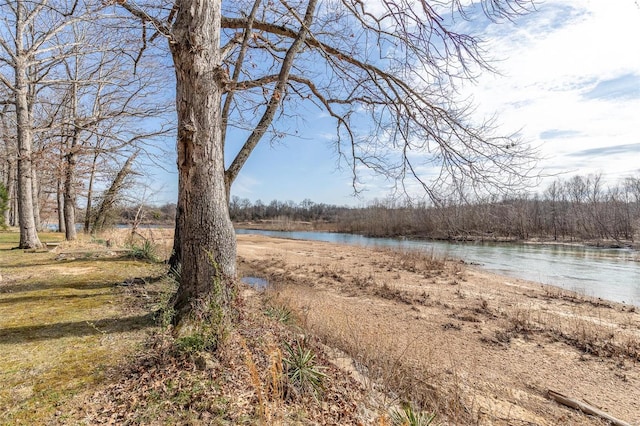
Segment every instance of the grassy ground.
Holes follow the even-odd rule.
[[[555,403],[545,395],[549,388],[592,401],[613,414],[637,423],[640,376],[640,316],[634,307],[578,297],[570,293],[481,272],[430,253],[416,254],[250,236],[239,236],[239,274],[269,280],[267,291],[257,291],[241,284],[233,322],[225,322],[222,342],[216,350],[207,349],[197,334],[176,340],[168,327],[157,325],[168,317],[161,312],[176,284],[164,276],[165,264],[133,259],[145,254],[145,246],[163,260],[171,249],[170,231],[149,230],[132,241],[127,231],[73,243],[64,242],[52,251],[11,250],[19,242],[17,233],[0,234],[0,425],[198,424],[209,425],[374,425],[429,424],[431,412],[438,413],[434,424],[510,425],[515,424],[606,424]],[[62,239],[59,234],[41,234],[41,240],[53,243]],[[423,421],[406,423],[411,418]]]
[[[366,389],[337,366],[324,346],[297,326],[293,314],[283,307],[270,304],[263,293],[242,286],[236,313],[240,319],[225,329],[224,343],[214,352],[202,347],[196,335],[177,340],[172,337],[170,328],[158,325],[167,318],[158,309],[166,305],[175,283],[164,276],[165,264],[136,260],[130,257],[140,251],[128,249],[123,235],[108,235],[73,243],[63,242],[52,251],[29,251],[12,249],[18,244],[18,233],[0,233],[0,412],[0,425],[192,424],[249,425],[257,424],[324,425],[389,424],[386,411],[369,402]],[[170,247],[163,235],[140,236],[153,244],[162,259]],[[42,242],[61,242],[60,234],[40,234]]]
[[[100,382],[108,368],[119,363],[144,340],[147,330],[154,326],[149,307],[135,301],[128,287],[122,284],[135,277],[145,277],[150,284],[157,280],[163,269],[160,265],[104,254],[97,258],[88,247],[74,246],[72,256],[44,250],[33,251],[15,250],[19,237],[17,233],[0,233],[0,310],[0,424],[41,424],[59,409],[69,397]],[[60,242],[61,234],[44,233],[39,235],[43,242]],[[147,288],[147,294],[159,290]]]

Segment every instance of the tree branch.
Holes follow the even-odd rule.
[[[309,0],[304,18],[301,24],[300,29],[288,50],[280,70],[278,81],[264,113],[258,124],[246,141],[225,173],[225,179],[227,186],[227,192],[233,182],[252,151],[265,133],[272,122],[276,111],[282,102],[289,75],[296,56],[305,44],[314,16],[316,5],[318,0]]]

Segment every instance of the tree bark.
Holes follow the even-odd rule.
[[[212,293],[215,280],[221,280],[227,291],[233,286],[236,270],[236,240],[233,226],[229,216],[225,184],[222,138],[221,104],[225,81],[225,72],[221,67],[220,38],[221,0],[179,0],[170,45],[175,67],[177,82],[178,137],[177,144],[179,180],[179,194],[176,233],[179,240],[179,257],[182,265],[180,285],[175,298],[176,323],[189,322],[189,314],[197,309],[198,304],[209,299]]]
[[[7,203],[7,208],[4,213],[4,224],[8,226],[15,226],[15,211],[14,207],[15,201],[16,175],[16,163],[13,144],[10,135],[6,118],[7,116],[8,106],[6,105],[0,113],[0,131],[4,140],[4,167],[5,179],[4,183],[8,198]]]
[[[98,155],[99,154],[95,153],[93,158],[91,170],[88,185],[86,205],[84,223],[84,227],[83,232],[88,235],[90,231],[92,212],[93,186],[96,170]]]
[[[58,176],[57,181],[57,194],[56,194],[58,214],[58,232],[65,233],[66,235],[66,231],[64,215],[64,201],[63,188],[63,184],[62,180],[60,176]]]
[[[171,255],[168,262],[171,271],[181,271],[181,247],[180,228],[179,223],[181,222],[182,208],[179,199],[176,208],[176,212],[174,232],[174,239],[172,251]]]
[[[27,249],[38,248],[42,246],[37,234],[36,223],[34,217],[32,155],[32,133],[28,102],[28,85],[26,59],[18,56],[15,67],[15,98],[17,121],[18,162],[18,213],[20,233],[19,248]],[[17,50],[22,52],[22,37],[16,39]],[[22,35],[22,29],[18,28],[17,34]],[[22,22],[18,21],[17,26],[21,26]]]
[[[15,226],[15,211],[14,207],[15,195],[15,190],[16,170],[14,162],[9,160],[7,163],[7,178],[6,182],[7,198],[8,198],[6,211],[4,213],[4,221],[5,225],[11,226]]]
[[[41,231],[42,227],[40,211],[40,188],[37,171],[32,159],[32,165],[31,169],[32,173],[31,185],[32,185],[33,208],[33,212],[35,225],[37,231]]]
[[[65,233],[65,240],[70,241],[75,240],[77,236],[75,225],[75,205],[76,201],[74,185],[76,161],[76,156],[73,150],[66,155],[64,191],[64,211]],[[77,136],[74,131],[74,138],[77,138]]]

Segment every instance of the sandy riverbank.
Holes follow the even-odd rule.
[[[366,373],[368,384],[379,381],[395,389],[396,395],[408,395],[430,405],[452,424],[529,424],[548,425],[565,424],[588,425],[605,423],[558,404],[547,397],[547,390],[553,390],[586,401],[631,424],[640,424],[640,314],[636,308],[611,302],[581,297],[560,289],[492,274],[457,262],[445,262],[425,256],[317,242],[287,240],[239,234],[239,266],[242,274],[267,278],[273,286],[272,294],[276,303],[287,303],[305,325],[328,344],[347,352],[355,361],[342,361],[355,372]]]

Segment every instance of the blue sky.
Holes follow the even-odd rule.
[[[543,157],[540,165],[547,174],[561,173],[574,174],[601,173],[611,183],[624,176],[640,173],[640,7],[636,0],[559,1],[549,0],[538,5],[537,11],[513,23],[488,26],[485,34],[491,54],[501,60],[497,64],[502,76],[484,75],[475,86],[466,88],[473,96],[482,114],[497,113],[505,129],[520,130],[524,139],[540,146]]]
[[[480,14],[472,14],[472,22],[456,21],[456,28],[482,38],[499,75],[485,73],[474,83],[465,84],[460,90],[461,98],[472,98],[477,107],[477,119],[496,115],[505,135],[518,130],[523,140],[539,147],[542,157],[539,165],[543,173],[569,177],[575,174],[600,173],[611,182],[628,175],[640,176],[640,6],[636,0],[548,0],[536,5],[536,11],[511,22],[492,23]],[[337,167],[337,157],[333,151],[330,136],[336,125],[320,111],[311,108],[303,112],[305,119],[294,124],[299,136],[287,136],[273,143],[266,139],[257,147],[233,186],[232,195],[267,202],[275,199],[299,202],[306,198],[314,201],[343,205],[358,205],[374,198],[385,198],[393,185],[379,178],[362,177],[360,198],[354,198],[350,172]],[[175,174],[163,172],[156,177],[157,201],[162,202],[174,200],[177,186]],[[553,177],[541,181],[541,187],[546,186]]]

